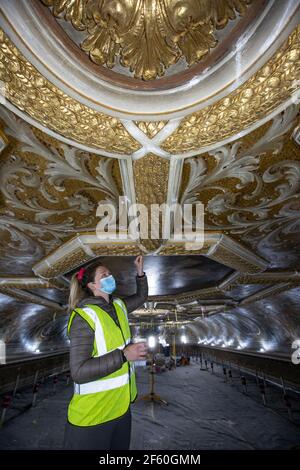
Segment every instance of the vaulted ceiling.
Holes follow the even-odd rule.
[[[25,352],[59,350],[67,347],[66,326],[66,308],[70,275],[80,266],[99,256],[118,278],[118,295],[131,295],[135,288],[133,262],[135,256],[143,252],[149,281],[149,298],[147,303],[131,315],[132,326],[146,328],[159,324],[164,329],[186,326],[193,341],[230,348],[288,354],[293,339],[299,337],[300,237],[300,109],[300,1],[228,0],[206,1],[120,0],[112,2],[101,0],[1,0],[0,58],[1,102],[0,109],[1,223],[0,334],[13,358]],[[150,209],[153,204],[204,204],[205,233],[203,246],[188,245],[174,237],[174,231],[167,236],[160,233],[156,238],[110,239],[105,235],[100,239],[96,232],[99,205],[109,203],[115,206],[120,229],[119,197],[130,204],[139,203]]]

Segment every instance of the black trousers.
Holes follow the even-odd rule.
[[[111,421],[97,425],[91,426],[77,426],[72,424],[67,421],[65,428],[64,443],[63,447],[65,449],[98,450],[128,450],[130,446],[131,428],[131,419],[132,421],[130,405],[128,411],[122,416]]]

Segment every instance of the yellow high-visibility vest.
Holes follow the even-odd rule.
[[[116,371],[106,376],[93,381],[82,384],[78,384],[74,382],[74,393],[68,407],[68,421],[74,425],[83,426],[88,426],[100,424],[109,421],[119,417],[126,413],[131,403],[135,402],[137,394],[136,380],[134,362],[128,360]],[[76,312],[82,316],[95,332],[92,357],[98,357],[118,348],[123,349],[130,341],[131,337],[126,305],[122,300],[118,298],[113,301],[121,328],[121,330],[116,324],[109,314],[99,306],[92,304],[87,304],[82,308],[77,308],[71,314],[68,323],[68,333],[69,335],[70,326]]]

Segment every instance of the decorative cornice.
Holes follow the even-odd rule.
[[[140,254],[143,250],[143,245],[139,242],[129,239],[122,240],[110,239],[103,233],[103,239],[98,238],[96,234],[92,232],[91,233],[79,235],[64,243],[36,264],[33,268],[34,273],[38,276],[47,279],[61,275],[77,267],[98,256],[121,254]],[[267,262],[253,253],[249,250],[223,234],[216,232],[204,234],[206,238],[203,249],[191,251],[185,248],[184,243],[171,240],[166,242],[159,253],[161,255],[169,255],[168,244],[169,242],[173,251],[175,246],[179,254],[203,254],[225,265],[243,272],[257,272],[267,269]]]
[[[52,283],[46,280],[44,280],[39,277],[12,276],[8,276],[6,277],[1,277],[0,280],[0,288],[2,287],[19,288],[26,289],[26,288],[30,289],[37,288],[50,288],[52,287]]]
[[[14,287],[8,287],[0,286],[0,292],[5,295],[12,297],[20,301],[27,303],[32,303],[45,306],[53,309],[58,310],[65,311],[65,307],[56,302],[49,300],[38,295],[30,293],[18,288]]]
[[[147,300],[154,302],[174,303],[183,304],[194,301],[209,300],[222,303],[224,300],[224,293],[229,292],[240,285],[262,284],[261,285],[271,284],[270,286],[262,288],[259,292],[250,295],[241,301],[244,304],[269,296],[273,293],[277,293],[276,286],[279,286],[280,291],[288,290],[300,285],[300,274],[296,272],[286,270],[275,273],[272,271],[255,274],[244,274],[237,272],[235,272],[222,281],[216,286],[209,288],[195,290],[170,296],[149,296]],[[228,302],[230,302],[230,298],[227,298]]]
[[[33,266],[33,272],[44,279],[49,279],[54,278],[62,274],[66,273],[99,256],[103,256],[120,254],[133,255],[141,254],[141,248],[135,241],[127,240],[122,240],[118,241],[111,239],[107,239],[100,240],[94,232],[91,233],[78,235],[70,240],[63,244]]]
[[[244,299],[238,304],[242,306],[243,306],[263,299],[280,293],[288,290],[292,288],[294,286],[288,282],[284,282],[286,283],[281,283],[262,289],[258,292],[252,295],[250,295]]]
[[[159,252],[160,255],[182,254],[202,254],[237,271],[248,273],[260,272],[266,270],[269,262],[257,255],[246,247],[221,232],[212,232],[206,231],[204,237],[204,242],[202,247],[198,249],[197,242],[189,244],[187,249],[186,243],[172,239],[167,240],[162,247]]]

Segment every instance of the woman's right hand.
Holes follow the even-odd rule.
[[[145,360],[148,352],[148,346],[146,342],[138,342],[140,343],[136,343],[130,344],[123,349],[123,351],[127,359],[127,360],[132,361]]]

